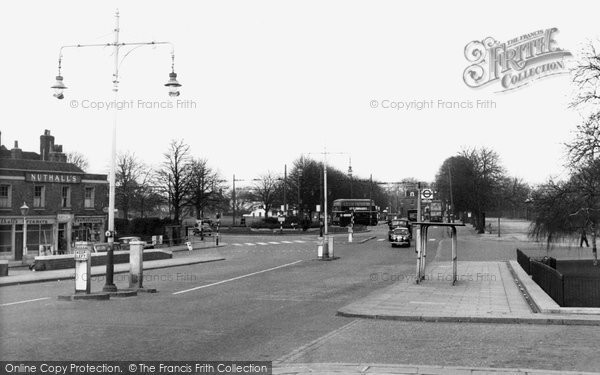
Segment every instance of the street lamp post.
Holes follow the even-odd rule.
[[[24,203],[20,208],[21,213],[23,217],[23,255],[27,255],[27,217],[29,209],[29,208],[24,201]]]
[[[114,102],[118,103],[119,75],[119,54],[120,48],[132,46],[137,47],[148,45],[165,45],[167,44],[171,46],[171,73],[169,73],[169,80],[165,85],[169,90],[169,96],[174,97],[179,96],[179,88],[181,86],[176,79],[177,75],[174,70],[174,51],[173,44],[169,42],[159,42],[155,41],[149,42],[124,43],[119,41],[119,12],[117,9],[115,16],[114,43],[65,45],[60,48],[58,67],[58,74],[56,77],[56,82],[51,88],[55,91],[54,96],[58,99],[64,99],[63,91],[68,88],[64,85],[61,72],[63,53],[63,49],[70,48],[93,47],[105,47],[112,46],[114,49],[114,63],[113,82]],[[109,246],[107,253],[106,276],[106,281],[102,291],[109,292],[116,292],[117,289],[113,282],[114,266],[114,226],[115,196],[116,152],[116,134],[118,109],[115,105],[114,112],[111,142],[111,159],[109,177],[109,196],[108,219],[108,229],[107,234]]]

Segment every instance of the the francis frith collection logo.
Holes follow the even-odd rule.
[[[466,59],[472,64],[465,69],[462,80],[470,87],[477,88],[497,82],[501,87],[500,91],[507,91],[522,87],[538,79],[558,74],[563,74],[569,72],[564,60],[572,56],[570,52],[559,48],[554,38],[558,31],[557,27],[544,30],[539,30],[514,38],[502,43],[491,37],[486,38],[481,41],[473,41],[466,45],[464,52]]]

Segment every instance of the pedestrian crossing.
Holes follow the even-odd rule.
[[[236,247],[251,246],[264,246],[273,245],[296,244],[304,244],[308,242],[313,243],[318,243],[318,241],[295,240],[291,241],[286,240],[283,240],[279,241],[257,242],[235,243],[228,243],[222,242],[222,245],[226,246],[227,245],[231,245]]]

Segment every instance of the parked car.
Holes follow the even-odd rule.
[[[93,244],[94,252],[106,252],[108,251],[110,247],[109,243],[95,243]],[[120,245],[117,243],[115,243],[115,249],[113,250],[120,250]]]
[[[121,250],[129,250],[130,248],[130,242],[135,241],[141,241],[141,238],[137,236],[129,236],[127,237],[120,237],[118,240]],[[151,244],[146,243],[148,242],[142,241],[146,244],[144,244],[144,249],[151,249],[155,247]]]
[[[398,227],[393,230],[391,237],[391,243],[392,247],[397,246],[406,246],[410,247],[410,235],[407,227]]]
[[[202,230],[202,234],[205,235],[211,236],[212,235],[213,229],[210,223],[203,221],[202,222],[201,227],[197,222],[194,228],[194,235],[200,235]]]

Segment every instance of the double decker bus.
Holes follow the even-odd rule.
[[[357,224],[368,225],[373,226],[378,224],[379,211],[373,200],[367,199],[338,199],[333,201],[332,214],[332,224],[344,227],[350,224],[352,212],[354,212],[354,223]]]

